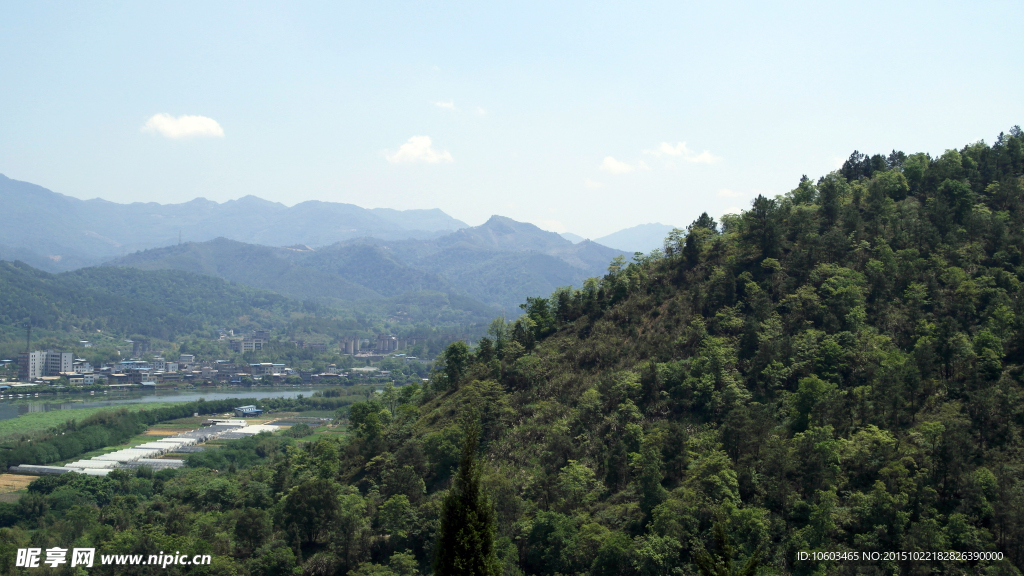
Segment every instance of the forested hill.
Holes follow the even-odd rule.
[[[452,526],[459,500],[444,497],[459,462],[465,420],[479,421],[483,492],[494,506],[496,555],[482,563],[506,575],[851,574],[1018,574],[1024,565],[1024,291],[1024,162],[1021,131],[1016,128],[990,146],[980,142],[933,158],[923,155],[852,156],[842,170],[799,185],[781,198],[757,198],[750,210],[717,223],[705,215],[667,239],[664,250],[628,263],[618,259],[603,278],[526,302],[526,314],[510,325],[499,318],[474,350],[455,342],[443,353],[443,367],[425,388],[392,389],[348,411],[351,440],[320,438],[295,449],[275,449],[269,437],[215,452],[217,463],[190,460],[191,471],[128,478],[119,472],[104,479],[69,474],[35,482],[20,515],[0,507],[0,524],[16,523],[5,558],[14,558],[14,547],[75,541],[120,555],[207,546],[222,573],[396,575],[430,573],[440,534],[462,534],[462,544],[487,550],[486,514],[462,514],[476,522]],[[800,560],[798,552],[878,552],[878,560]],[[969,552],[967,559],[886,560],[886,552]],[[463,458],[457,484],[465,495],[477,474],[465,472],[473,454]],[[127,495],[103,501],[101,489]],[[44,521],[30,512],[50,508]],[[453,558],[447,547],[439,566]]]
[[[428,497],[411,496],[420,526],[388,546],[413,549],[425,563],[431,554],[437,499],[453,455],[443,447],[457,445],[456,415],[474,405],[483,418],[484,446],[491,472],[484,478],[497,510],[498,549],[507,574],[696,574],[697,551],[707,549],[705,560],[724,568],[727,560],[713,535],[716,523],[725,535],[733,571],[753,558],[780,573],[962,571],[1013,574],[1024,565],[1024,388],[1021,367],[1024,362],[1024,187],[1019,129],[990,146],[980,143],[933,158],[923,155],[853,156],[842,169],[775,199],[759,197],[750,210],[717,223],[705,216],[669,238],[664,251],[631,263],[615,263],[605,278],[528,303],[528,318],[502,328],[469,355],[450,347],[446,372],[433,380],[438,393],[414,411],[394,407],[378,419],[372,410],[352,410],[361,439],[344,449],[341,482],[359,481],[367,501],[389,501],[406,490],[398,479],[405,470],[417,470],[426,482]],[[798,562],[798,551],[1002,551],[1005,562]],[[378,551],[345,541],[343,558],[368,558]],[[368,514],[367,529],[380,523]]]
[[[272,293],[230,283],[219,279],[177,271],[143,271],[125,268],[91,268],[63,274],[49,274],[19,262],[0,262],[0,333],[9,338],[22,339],[26,321],[38,330],[63,332],[74,331],[94,332],[102,330],[124,335],[137,334],[165,339],[212,329],[237,320],[239,316],[250,315],[282,323],[289,313],[306,311],[309,305]]]
[[[36,338],[45,337],[44,342],[65,343],[70,340],[102,338],[97,332],[113,337],[136,335],[165,340],[193,337],[208,338],[218,329],[230,328],[242,331],[256,328],[281,329],[303,317],[331,318],[336,322],[331,330],[373,330],[390,323],[434,328],[471,325],[484,326],[495,310],[469,298],[454,294],[425,290],[352,303],[346,308],[335,307],[319,302],[290,298],[281,294],[201,274],[175,270],[143,270],[126,267],[102,266],[55,274],[38,270],[24,263],[0,261],[0,349],[9,350],[15,341],[20,349],[26,341],[25,327],[31,323]]]
[[[494,467],[527,497],[519,505],[529,523],[501,522],[505,537],[520,537],[522,566],[529,573],[658,573],[659,558],[692,566],[696,541],[713,550],[712,525],[719,522],[733,545],[737,568],[760,548],[765,564],[800,574],[853,569],[854,563],[796,562],[798,550],[923,551],[1002,551],[1017,568],[1024,567],[1024,391],[1021,366],[1024,362],[1024,163],[1021,130],[1015,129],[992,146],[979,143],[932,158],[925,155],[852,156],[841,170],[814,181],[805,179],[780,199],[756,198],[750,210],[717,224],[705,216],[668,240],[664,252],[612,270],[602,281],[529,304],[536,346],[529,355],[499,364],[479,352],[462,383],[498,376],[510,409],[489,447]],[[935,565],[902,563],[902,571]],[[526,334],[518,340],[527,350],[533,347]]]
[[[576,244],[529,224],[494,215],[482,226],[470,227],[433,239],[387,240],[365,237],[314,249],[305,246],[273,247],[248,244],[223,238],[141,251],[107,262],[107,266],[126,266],[149,270],[172,269],[214,276],[303,300],[311,300],[336,307],[364,309],[383,303],[379,300],[424,296],[420,292],[447,293],[463,303],[452,306],[489,320],[503,307],[513,310],[528,296],[549,293],[558,286],[579,285],[588,277],[602,273],[610,260],[622,252],[586,240]]]

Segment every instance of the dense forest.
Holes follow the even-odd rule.
[[[106,266],[55,274],[46,273],[21,262],[0,262],[0,357],[13,358],[25,347],[27,326],[33,326],[33,341],[38,348],[74,349],[81,338],[92,342],[93,348],[74,350],[96,364],[119,360],[124,338],[154,343],[152,349],[163,349],[171,358],[176,351],[200,355],[204,361],[223,358],[255,362],[289,359],[314,360],[312,353],[289,346],[291,340],[330,344],[333,351],[339,338],[357,336],[370,339],[382,332],[419,339],[424,344],[411,354],[432,357],[455,336],[477,337],[487,324],[479,320],[492,311],[462,296],[424,291],[404,294],[346,309],[333,308],[320,302],[295,300],[277,293],[198,274],[173,270],[144,270]],[[271,329],[282,345],[276,353],[256,354],[246,358],[230,352],[226,342],[217,342],[218,330],[234,329],[240,336],[254,329]],[[321,354],[315,359],[338,363],[338,358]]]
[[[663,251],[613,261],[606,276],[524,303],[525,314],[511,324],[500,318],[473,350],[461,342],[448,347],[428,386],[396,388],[348,410],[351,438],[292,444],[289,438],[262,437],[237,446],[237,466],[212,468],[197,459],[186,471],[90,478],[70,474],[38,481],[3,520],[0,566],[9,574],[15,547],[96,546],[108,553],[154,554],[166,550],[213,553],[213,566],[164,569],[167,574],[331,575],[385,576],[460,572],[452,566],[480,566],[479,573],[560,575],[789,574],[1020,574],[1024,564],[1024,261],[1024,135],[1016,127],[990,145],[980,142],[934,157],[924,154],[852,155],[841,169],[775,198],[758,197],[747,211],[715,221],[706,215],[670,235]],[[988,553],[955,560],[801,560],[799,552],[905,552]],[[440,542],[460,542],[480,555],[461,565]],[[115,572],[149,575],[145,566]],[[116,573],[108,566],[88,573]]]
[[[283,324],[292,313],[316,313],[320,308],[314,304],[295,301],[271,292],[258,290],[201,275],[174,271],[143,271],[126,268],[93,268],[60,274],[52,274],[37,270],[23,263],[0,261],[0,332],[16,340],[24,339],[24,327],[30,324],[40,332],[74,332],[79,335],[104,331],[122,335],[136,334],[167,340],[196,332],[207,333],[213,328],[237,322],[240,315],[259,318],[270,324]]]

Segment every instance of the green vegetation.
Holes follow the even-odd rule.
[[[304,423],[300,423],[292,426],[282,434],[289,437],[298,439],[307,437],[313,434],[314,428]]]
[[[272,293],[244,287],[206,276],[172,271],[146,272],[132,269],[95,268],[55,275],[39,271],[19,262],[0,262],[0,323],[12,337],[23,342],[25,322],[30,322],[34,328],[52,331],[78,331],[95,334],[98,329],[123,335],[136,334],[167,340],[182,334],[204,331],[207,324],[218,325],[235,321],[240,316],[266,317],[276,315],[279,319],[290,313],[304,311],[303,304]]]
[[[0,467],[28,464],[45,465],[69,460],[87,453],[126,442],[134,436],[143,432],[149,425],[170,420],[189,417],[193,414],[217,414],[231,411],[235,406],[247,404],[258,404],[267,410],[309,409],[318,411],[346,409],[355,399],[347,396],[326,397],[320,393],[315,393],[313,397],[292,399],[282,398],[257,399],[239,398],[226,400],[160,404],[155,407],[144,405],[133,405],[131,410],[124,408],[114,410],[106,409],[98,411],[80,421],[68,419],[57,426],[33,435],[21,434],[8,436],[0,447]]]
[[[495,514],[489,498],[481,486],[481,470],[477,460],[479,427],[475,419],[470,418],[464,431],[465,440],[458,472],[452,487],[443,499],[436,556],[434,560],[434,572],[439,576],[498,576],[501,572],[494,545],[495,523]]]
[[[91,408],[77,408],[63,409],[44,412],[30,412],[11,419],[0,420],[0,441],[12,435],[19,435],[30,436],[37,432],[41,432],[58,426],[74,420],[83,420],[103,411],[111,411],[109,407],[93,407]],[[162,403],[126,404],[123,409],[130,411],[149,410],[170,407],[171,403],[160,402]]]
[[[446,334],[474,336],[482,332],[483,309],[480,304],[473,314],[454,313],[447,309],[451,303],[472,307],[467,299],[438,293],[405,294],[380,303],[348,309],[333,308],[314,301],[295,301],[283,295],[184,271],[105,267],[89,268],[51,275],[19,262],[0,262],[0,358],[14,359],[24,350],[27,325],[33,326],[33,348],[71,350],[95,364],[123,360],[132,355],[132,345],[124,339],[144,342],[172,357],[178,353],[196,354],[204,360],[229,359],[238,362],[283,362],[307,370],[333,363],[343,366],[352,361],[339,354],[337,344],[341,337],[375,338],[381,331],[402,337],[415,336],[424,341],[408,353],[430,358],[452,340]],[[263,352],[243,354],[230,351],[227,341],[218,340],[218,330],[233,329],[241,335],[255,329],[273,330],[274,338]],[[329,353],[296,347],[291,340],[328,344]],[[79,339],[93,342],[90,348],[78,347]]]
[[[196,411],[208,413],[231,409],[232,401],[181,404],[150,410],[140,409],[132,410],[124,409],[99,411],[79,421],[68,420],[42,434],[31,437],[9,438],[0,448],[0,466],[4,467],[25,464],[43,465],[68,460],[86,453],[126,442],[134,436],[143,432],[149,425],[168,419],[185,417]]]
[[[480,227],[462,227],[456,232],[432,239],[385,240],[364,237],[317,248],[274,248],[222,239],[171,246],[143,251],[114,260],[112,264],[147,269],[172,269],[208,275],[275,292],[298,300],[310,300],[358,314],[409,321],[451,324],[472,324],[484,322],[504,307],[513,309],[526,295],[547,293],[559,285],[579,283],[599,271],[620,251],[589,242],[574,245],[553,232],[544,232],[535,226],[495,215]]]
[[[309,441],[252,439],[249,455],[177,473],[97,478],[63,477],[41,481],[15,506],[0,507],[0,569],[9,568],[15,547],[73,542],[144,554],[175,548],[217,554],[213,573],[403,575],[448,571],[444,553],[453,519],[494,516],[493,557],[487,547],[489,522],[462,521],[459,540],[498,565],[504,575],[599,575],[901,573],[1020,574],[1024,557],[1024,248],[1024,135],[1016,128],[990,146],[980,142],[933,158],[923,154],[853,155],[841,170],[814,181],[805,178],[786,196],[756,199],[750,210],[717,223],[706,215],[668,237],[664,251],[613,261],[605,277],[525,303],[525,315],[511,324],[499,319],[474,349],[454,343],[427,387],[391,387],[338,413],[348,418],[350,436]],[[843,561],[800,559],[798,552],[950,551],[999,553],[1003,559]]]
[[[228,441],[221,447],[191,454],[186,459],[187,465],[191,467],[229,470],[232,467],[250,467],[267,459],[278,453],[283,452],[286,447],[294,444],[290,439],[284,436],[273,436],[267,433],[262,433],[252,437]]]

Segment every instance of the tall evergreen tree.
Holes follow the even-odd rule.
[[[496,525],[496,517],[489,498],[481,486],[481,468],[476,458],[480,429],[477,419],[470,417],[465,426],[465,438],[459,470],[453,485],[444,498],[437,550],[434,562],[434,573],[438,576],[498,576],[501,571],[495,548],[494,537]]]

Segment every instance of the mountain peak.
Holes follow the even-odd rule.
[[[230,200],[224,203],[225,204],[237,203],[238,204],[248,206],[259,206],[287,208],[284,204],[263,199],[254,195],[247,195],[235,200]]]
[[[675,227],[674,226],[657,223],[647,223],[620,230],[611,234],[595,239],[597,243],[630,253],[640,252],[647,253],[662,246],[665,238]]]
[[[151,202],[121,203],[102,199],[82,200],[0,174],[0,203],[3,207],[6,225],[0,228],[0,244],[5,259],[22,259],[49,271],[57,272],[95,264],[135,251],[178,244],[179,240],[199,242],[225,237],[234,241],[271,246],[325,246],[336,242],[371,236],[386,240],[434,238],[468,226],[437,209],[424,210],[366,209],[353,204],[314,200],[290,206],[250,195],[221,203],[200,197],[174,204]],[[83,230],[83,222],[103,222],[103,236]],[[49,256],[60,255],[60,260]]]

